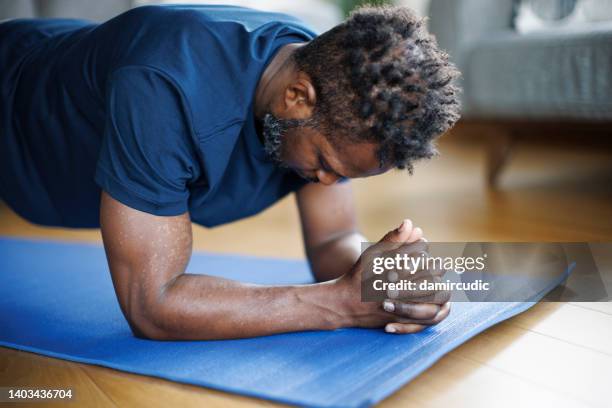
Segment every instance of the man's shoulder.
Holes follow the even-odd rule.
[[[286,43],[310,40],[315,34],[297,19],[287,15],[234,6],[198,5],[165,5],[161,6],[145,6],[133,10],[135,21],[146,20],[146,26],[140,29],[130,53],[125,56],[121,65],[140,66],[159,74],[167,85],[172,85],[180,96],[180,100],[188,109],[195,133],[206,133],[221,123],[229,123],[237,119],[245,119],[254,92],[265,64],[278,48]]]
[[[251,31],[255,30],[263,25],[274,23],[288,24],[310,30],[302,21],[295,17],[284,13],[259,10],[245,7],[228,5],[170,5],[150,5],[138,7],[126,13],[135,19],[146,20],[152,20],[156,23],[165,22],[172,23],[173,30],[197,30],[203,27],[232,24],[232,23],[240,25]]]

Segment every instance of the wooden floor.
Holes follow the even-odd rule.
[[[502,176],[499,191],[488,191],[484,186],[482,145],[448,136],[441,147],[442,157],[418,166],[414,178],[400,172],[353,182],[363,232],[373,241],[407,217],[413,219],[432,241],[612,241],[612,152],[523,145],[516,146],[511,162]],[[447,355],[422,375],[383,402],[381,406],[450,407],[533,406],[612,407],[610,388],[612,377],[612,303],[543,303],[481,334]],[[263,401],[82,364],[78,364],[0,348],[0,386],[74,387],[79,402],[92,406],[241,406],[274,405]],[[195,229],[195,249],[284,257],[303,257],[297,217],[293,200],[289,198],[257,217],[213,230]],[[29,225],[2,206],[0,210],[0,234],[75,240],[100,241],[98,230],[76,231],[41,228]]]

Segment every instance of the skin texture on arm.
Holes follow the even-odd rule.
[[[314,285],[272,287],[252,285],[215,277],[183,273],[193,250],[191,224],[188,214],[169,217],[157,216],[129,208],[103,192],[101,200],[101,228],[108,261],[115,289],[121,308],[133,331],[137,336],[155,339],[215,339],[247,337],[300,330],[329,329],[351,325],[352,321],[349,316],[342,313],[342,291],[335,290],[333,282]]]
[[[326,281],[334,279],[348,272],[353,266],[361,254],[361,243],[367,239],[357,231],[355,210],[351,187],[350,183],[339,183],[328,185],[321,183],[310,183],[301,188],[297,193],[297,201],[301,222],[306,253],[313,273],[317,281]]]
[[[380,303],[365,303],[360,301],[360,289],[363,266],[358,262],[342,277],[323,283],[293,286],[264,286],[247,284],[216,277],[184,273],[192,251],[191,223],[187,213],[177,216],[157,216],[136,210],[122,204],[103,192],[100,213],[102,236],[114,286],[121,309],[135,335],[156,340],[196,340],[241,338],[304,330],[326,330],[344,327],[383,327],[391,323],[399,329],[394,332],[410,333],[439,322],[448,315],[448,306],[431,304],[414,304],[407,308],[398,302],[394,311],[385,310]],[[413,227],[403,223],[401,227],[388,233],[381,241],[403,243],[413,236]]]

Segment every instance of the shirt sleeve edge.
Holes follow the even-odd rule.
[[[165,203],[153,202],[153,201],[142,197],[137,193],[118,181],[103,168],[98,165],[94,178],[97,185],[114,199],[131,208],[158,216],[172,216],[181,215],[188,211],[188,207],[184,200]]]

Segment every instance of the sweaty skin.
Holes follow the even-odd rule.
[[[393,313],[385,311],[380,303],[365,303],[360,301],[360,285],[361,271],[359,263],[339,278],[317,284],[294,286],[265,286],[246,284],[221,278],[183,273],[192,252],[191,222],[187,213],[172,217],[156,216],[127,207],[103,192],[101,204],[101,222],[103,238],[115,289],[121,308],[136,336],[160,340],[186,340],[239,338],[302,330],[333,329],[344,327],[383,327],[390,323],[388,331],[400,333],[416,332],[445,318],[449,311],[448,304],[414,304],[409,308],[397,307]],[[418,240],[422,233],[407,221],[402,230],[397,229],[390,232],[382,239],[386,242],[409,242]],[[341,238],[328,237],[310,248],[308,252],[321,252],[325,258],[339,250],[325,249],[344,245]],[[330,274],[329,269],[315,267],[315,274]],[[352,259],[347,255],[339,263],[349,264]],[[311,235],[306,240],[312,244],[317,237]]]
[[[185,269],[192,252],[191,222],[188,212],[178,216],[157,216],[130,208],[103,192],[101,198],[100,222],[107,257],[117,297],[124,314],[136,336],[161,340],[187,340],[239,338],[302,330],[333,329],[343,327],[385,327],[389,333],[415,333],[444,319],[449,313],[448,298],[444,297],[429,303],[417,303],[418,299],[393,300],[393,306],[361,302],[361,286],[360,243],[367,240],[357,232],[354,204],[349,183],[335,184],[340,177],[364,177],[384,173],[389,168],[380,168],[374,146],[369,143],[350,144],[338,152],[326,137],[313,129],[300,129],[287,134],[283,160],[287,166],[309,178],[317,178],[320,183],[307,184],[296,193],[307,256],[315,277],[320,283],[296,286],[259,286],[203,275],[186,274]],[[316,102],[316,93],[308,76],[295,68],[288,57],[300,45],[290,44],[282,48],[266,69],[259,83],[255,99],[255,115],[260,118],[268,111],[280,118],[303,119],[311,116]],[[385,235],[381,241],[398,244],[417,241],[422,238],[423,231],[407,220],[401,226]]]

